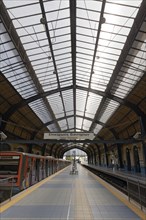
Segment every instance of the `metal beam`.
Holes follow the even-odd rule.
[[[20,139],[14,140],[1,140],[0,143],[5,143],[10,144],[14,143],[25,144],[38,144],[38,145],[42,144],[57,143],[55,144],[60,143],[58,144],[67,143],[75,143],[73,144],[82,143],[87,143],[85,144],[89,143],[102,144],[114,144],[121,143],[125,144],[138,143],[144,140],[143,138],[137,139],[132,138],[130,139],[122,139],[106,140],[96,140],[98,139],[90,140],[60,140],[62,139],[58,140],[52,140],[54,139],[44,140],[37,139],[31,140],[24,140]]]
[[[46,97],[59,92],[66,91],[74,88],[72,87],[74,86],[66,86],[68,87],[54,89],[54,90],[43,92],[37,95],[31,97],[27,99],[24,99],[16,104],[10,107],[7,112],[3,115],[3,119],[7,121],[18,109],[23,107],[36,100],[41,98]],[[141,109],[139,107],[132,103],[126,100],[124,100],[120,98],[110,94],[110,93],[100,91],[100,90],[91,89],[76,85],[76,89],[82,90],[84,91],[88,91],[88,90],[92,93],[105,97],[106,97],[115,101],[116,101],[122,105],[124,105],[131,109],[132,110],[138,115],[143,117],[144,116],[145,116]]]
[[[50,50],[53,62],[54,67],[54,71],[56,75],[58,86],[59,90],[61,88],[60,85],[59,77],[58,74],[57,67],[54,54],[53,49],[52,43],[49,30],[47,22],[47,19],[44,5],[43,0],[39,0],[42,13],[43,17],[42,18],[44,21],[45,29],[48,41],[50,48]],[[60,97],[62,101],[62,104],[65,116],[66,116],[65,104],[64,103],[62,92],[60,90]],[[66,119],[66,123],[69,130],[69,128],[68,119],[67,121]]]
[[[72,52],[71,50],[72,56],[72,69],[73,85],[73,98],[74,114],[74,127],[76,132],[76,0],[70,0],[70,15],[71,31],[71,44]]]

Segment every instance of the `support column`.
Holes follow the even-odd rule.
[[[145,175],[146,173],[146,141],[142,141],[143,154],[144,164],[144,171],[143,171]],[[141,166],[141,168],[142,168],[142,167]]]
[[[97,165],[101,166],[101,154],[99,146],[97,144],[98,156],[99,164]]]
[[[92,150],[91,159],[91,164],[94,165],[94,150]]]
[[[41,149],[42,156],[44,156],[46,152],[46,147],[47,145],[45,143],[42,147],[42,151]]]
[[[50,151],[50,155],[48,156],[54,156],[52,155],[53,153],[53,149],[56,144],[57,143],[53,144],[52,145]]]
[[[140,117],[140,121],[141,133],[142,137],[146,137],[146,115],[142,116],[144,117]],[[142,142],[143,156],[144,164],[144,168],[140,167],[143,169],[145,169],[141,171],[144,172],[146,175],[146,142],[144,139]]]
[[[33,150],[32,152],[33,146],[33,144],[28,144],[28,153],[32,154]]]
[[[94,162],[95,166],[97,162],[96,159],[96,153],[94,149]]]
[[[121,151],[122,147],[122,144],[117,144],[117,150],[118,156],[119,168],[123,168],[123,164],[122,153],[122,149]]]
[[[1,115],[0,118],[0,131],[3,131],[5,128],[6,122],[5,124]]]
[[[107,153],[108,151],[107,146],[108,145],[104,144],[104,154],[106,162],[106,166],[107,168],[109,164],[108,161],[108,157]]]

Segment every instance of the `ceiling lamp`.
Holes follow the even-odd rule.
[[[43,16],[40,20],[40,23],[44,25],[46,24],[46,20]]]
[[[101,24],[104,24],[106,21],[105,17],[102,17],[101,20]]]

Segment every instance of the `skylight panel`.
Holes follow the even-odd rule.
[[[98,48],[99,51],[105,52],[109,52],[115,55],[120,55],[121,51],[121,50],[117,48],[113,48],[109,46],[107,47],[106,47],[103,45],[99,45]],[[98,57],[98,56],[97,55],[97,57]]]
[[[51,13],[46,13],[47,21],[49,21],[56,20],[56,24],[54,21],[54,29],[55,29],[60,26],[57,24],[59,23],[59,19],[63,19],[65,17],[69,17],[70,13],[69,14],[69,9],[66,8],[62,10],[59,10],[59,7],[57,12],[56,10],[54,11],[49,12]],[[48,9],[47,6],[46,9]],[[49,8],[50,10],[50,5]]]
[[[74,128],[74,117],[69,118],[67,119],[69,126],[70,130],[73,126]]]
[[[56,114],[57,114],[63,111],[63,107],[61,98],[59,93],[55,94],[54,94],[47,97],[48,100],[55,115]]]
[[[29,104],[30,107],[42,121],[43,123],[47,123],[50,119],[51,121],[51,116],[46,107],[44,104],[42,99],[41,99],[34,101],[30,103]]]
[[[90,60],[92,63],[92,56],[90,55],[81,53],[77,53],[77,57],[78,57],[85,60]]]
[[[87,104],[86,109],[86,113],[89,112],[89,113],[94,115],[96,112],[99,106],[102,99],[102,97],[98,95],[94,94],[90,92],[89,92]]]
[[[101,10],[102,2],[100,1],[96,1],[92,0],[90,1],[85,1],[87,2],[81,1],[77,1],[77,7],[80,7],[86,9],[93,10],[98,9],[100,11]],[[91,3],[92,1],[92,5]]]
[[[113,114],[120,105],[120,104],[113,100],[111,100],[107,99],[107,100],[104,104],[102,111],[101,115],[102,114],[99,119],[101,122],[106,123],[107,121]]]
[[[59,130],[58,129],[55,124],[50,124],[52,125],[48,125],[47,127],[51,132],[55,132]]]
[[[114,39],[117,34],[127,35],[126,36],[129,34],[130,30],[130,28],[126,26],[119,25],[115,25],[111,23],[112,24],[108,23],[104,23],[104,25],[102,25],[102,31],[105,32],[109,32],[111,36],[111,39]]]
[[[68,81],[70,80],[64,82],[60,82],[60,86],[63,87],[69,86],[72,85],[72,80]]]
[[[74,109],[73,104],[73,90],[70,90],[62,92],[64,103],[66,111],[70,111]]]
[[[93,11],[89,10],[87,12],[86,8],[87,9],[86,6],[86,2],[83,3],[85,3],[84,6],[82,4],[82,7],[86,7],[85,8],[77,7],[77,17],[80,17],[82,14],[82,19],[85,19],[83,18],[91,20],[95,20],[99,21],[100,14],[99,11],[95,11],[91,10]]]
[[[39,6],[38,2],[34,2],[34,0],[29,0],[26,5],[26,1],[24,0],[19,1],[21,2],[17,1],[10,1],[4,0],[4,2],[8,9],[12,11],[14,13],[15,11],[15,14],[19,17],[26,15],[35,14],[35,12],[38,13],[40,8],[40,4]],[[23,9],[23,11],[20,11],[21,6]],[[32,6],[33,4],[33,8]]]
[[[66,130],[67,129],[67,125],[66,120],[62,120],[58,121],[58,123],[62,130]]]
[[[94,30],[94,31],[86,28],[85,27],[77,26],[77,29],[76,27],[77,34],[81,34],[84,33],[84,35],[90,36],[90,34],[92,38],[92,32],[90,31],[93,31],[94,35],[94,38],[96,36],[97,32],[97,30]]]
[[[76,107],[77,111],[84,111],[86,98],[87,94],[87,92],[85,91],[81,91],[77,89],[76,92]]]
[[[91,64],[87,62],[85,64],[84,60],[78,60],[77,58],[77,65],[84,68],[88,68],[88,70],[91,66]]]
[[[54,40],[53,43],[53,44],[57,43],[56,39],[57,41],[57,36],[70,34],[70,27],[68,26],[64,26],[64,27],[56,29],[54,30],[53,28],[50,32],[50,36],[55,39],[52,40]]]
[[[99,132],[99,131],[104,127],[99,124],[97,124],[93,132],[95,133],[93,134],[98,134]]]
[[[78,33],[76,37],[77,41],[83,41],[89,43],[87,42],[91,43],[89,42],[93,42],[96,40],[92,37],[91,36],[90,34],[89,36],[82,34],[84,33]]]
[[[59,10],[60,9],[69,7],[69,1],[60,1],[62,2],[58,1],[44,1],[45,6],[47,9],[48,7],[50,11],[55,10]]]
[[[78,46],[81,47],[86,47],[91,49],[94,50],[95,45],[88,42],[78,41],[78,39],[76,43],[78,48]]]
[[[81,72],[77,72],[77,78],[76,76],[77,81],[81,82],[79,81],[88,82],[89,82],[90,77],[91,76],[87,75],[86,71],[84,76],[84,74],[81,74]]]
[[[99,83],[98,82],[96,86],[93,82],[91,85],[91,88],[97,90],[101,91],[105,91],[106,89],[106,85]]]
[[[92,74],[91,84],[91,88],[99,90],[105,91],[106,87],[109,82],[111,74],[107,73],[108,72],[99,71],[95,70],[94,74]]]
[[[141,0],[136,0],[138,1],[132,0],[128,1],[126,0],[118,0],[118,4],[120,5],[121,4],[125,7],[126,5],[129,9],[131,6],[131,8],[135,7],[135,8],[139,6],[140,6],[141,2]],[[108,0],[109,3],[113,3],[117,4],[117,0]]]
[[[108,60],[109,59],[115,61],[117,61],[119,57],[120,56],[109,53],[109,51],[107,52],[102,51],[104,52],[100,51],[98,51],[97,53],[97,57],[104,58],[102,59],[107,59]]]
[[[88,88],[89,84],[89,82],[82,81],[77,79],[76,81],[78,86],[79,85],[87,88]]]
[[[84,119],[83,124],[83,129],[88,131],[91,125],[92,121],[91,121]]]
[[[77,117],[76,118],[76,127],[77,129],[81,129],[82,124],[82,120],[84,119]]]
[[[61,49],[65,47],[66,47],[70,48],[71,46],[71,42],[69,41],[63,42],[65,41],[59,41],[59,43],[57,38],[57,42],[56,40],[57,43],[54,43],[53,46],[54,50]]]
[[[102,75],[103,76],[107,76],[107,77],[112,75],[112,74],[114,67],[113,65],[108,65],[105,63],[100,62],[100,58],[99,61],[95,61],[94,69],[95,77],[96,75],[100,75],[99,73],[103,74]]]
[[[124,43],[126,39],[126,36],[117,34],[113,34],[109,32],[110,33],[107,33],[104,31],[105,32],[101,31],[100,37],[103,39],[108,40],[112,40],[114,42]]]

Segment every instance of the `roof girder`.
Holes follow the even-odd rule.
[[[72,69],[73,85],[73,98],[74,114],[74,126],[76,129],[76,0],[70,0],[70,15],[71,31],[71,39],[72,55]]]

